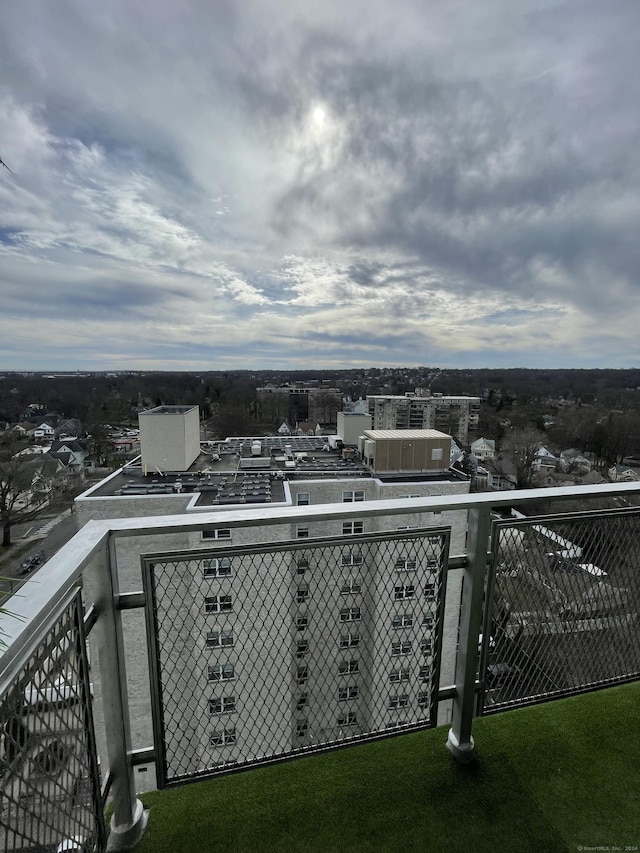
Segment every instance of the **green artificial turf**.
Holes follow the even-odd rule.
[[[444,746],[446,728],[394,738],[169,790],[144,794],[142,800],[151,810],[147,833],[136,850],[145,853],[219,851],[245,853],[320,853],[326,851],[365,853],[448,851],[470,853],[571,851],[600,846],[628,848],[640,844],[639,728],[640,684],[634,684],[477,720],[473,726],[479,760],[471,766],[458,766]]]

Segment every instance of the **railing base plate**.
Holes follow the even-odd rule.
[[[458,762],[464,764],[471,763],[476,757],[473,737],[470,736],[469,741],[461,744],[452,729],[450,729],[448,735],[446,743],[447,748]]]
[[[136,800],[134,817],[131,825],[119,826],[115,826],[112,819],[109,836],[107,844],[107,853],[111,851],[117,851],[128,850],[134,846],[142,837],[147,826],[149,811],[144,809],[143,805],[140,800]]]

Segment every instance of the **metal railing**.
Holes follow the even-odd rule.
[[[199,530],[251,530],[257,519],[254,509],[90,522],[7,603],[14,616],[2,616],[5,646],[0,663],[2,742],[2,823],[0,850],[54,850],[71,837],[80,849],[105,849],[103,806],[108,793],[113,803],[109,849],[127,848],[143,833],[147,818],[135,791],[134,767],[154,761],[160,785],[450,721],[448,747],[460,761],[473,755],[472,717],[640,677],[637,637],[640,600],[640,517],[636,509],[507,519],[494,515],[500,508],[526,508],[527,502],[640,494],[638,483],[609,486],[553,489],[260,510],[259,524],[273,530],[271,541],[257,546],[200,541]],[[314,525],[377,518],[383,532],[313,538]],[[454,512],[461,512],[467,533],[465,554],[449,553],[449,524],[433,525]],[[99,647],[99,672],[88,669],[84,633]],[[310,538],[288,542],[282,525],[308,525]],[[432,525],[400,531],[398,522],[429,513]],[[142,638],[133,638],[127,612],[143,613],[134,623]],[[100,796],[96,740],[104,773]],[[134,670],[150,648],[149,669]],[[139,715],[149,723],[140,741]],[[84,608],[77,591],[83,579]]]

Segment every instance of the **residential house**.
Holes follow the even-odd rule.
[[[486,460],[495,458],[496,453],[495,440],[487,439],[481,437],[471,443],[471,453],[475,456],[478,461],[482,462]]]
[[[83,427],[81,421],[76,418],[70,418],[59,422],[55,430],[56,438],[63,439],[77,438],[81,436],[83,431]]]
[[[33,436],[35,440],[41,443],[49,443],[53,441],[55,437],[55,432],[54,428],[44,421],[33,431]]]
[[[551,453],[548,449],[541,445],[535,456],[532,466],[533,471],[541,474],[545,474],[555,470],[558,460],[555,455]]]
[[[608,470],[608,476],[611,481],[616,482],[627,482],[640,481],[640,471],[632,468],[626,465],[613,465]]]
[[[71,439],[67,440],[57,440],[52,443],[49,449],[49,454],[51,457],[58,458],[74,470],[78,470],[85,467],[85,461],[89,454],[86,443],[77,439]]]
[[[590,472],[592,467],[591,463],[581,452],[574,448],[570,448],[561,452],[559,462],[559,466],[562,471],[574,473],[578,476],[584,476]]]

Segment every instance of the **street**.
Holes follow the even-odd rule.
[[[12,550],[0,561],[0,575],[3,579],[0,583],[2,591],[1,600],[5,600],[17,591],[24,581],[33,577],[46,563],[77,531],[77,519],[68,509],[56,514],[46,510],[41,516],[27,523],[12,528]],[[22,561],[36,554],[43,555],[43,563],[24,576],[18,576],[17,572]],[[31,546],[24,550],[26,544]]]

